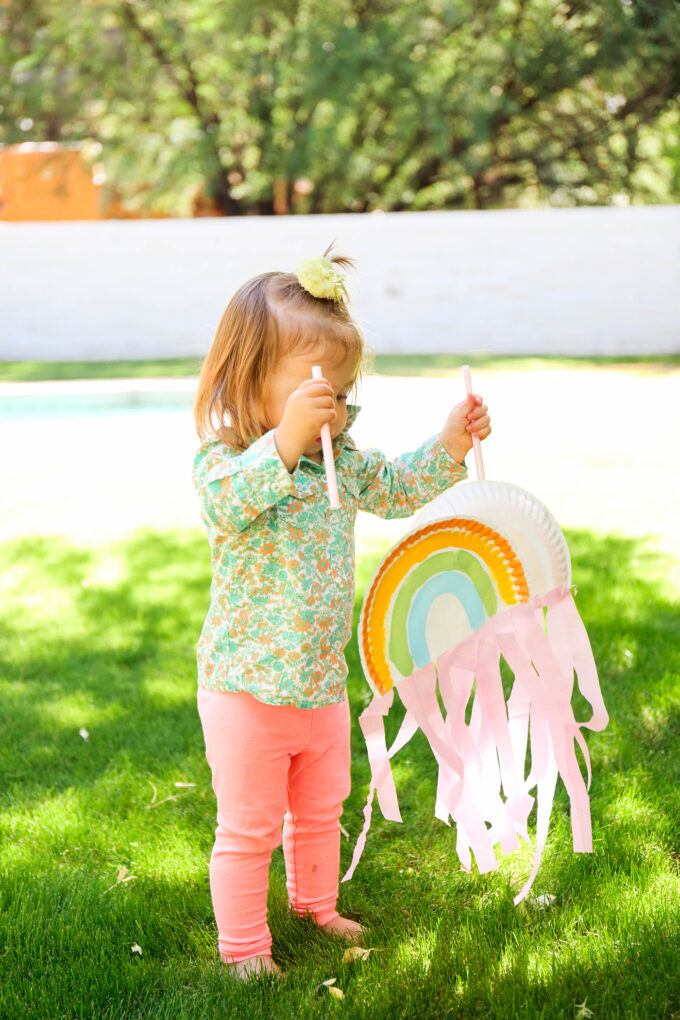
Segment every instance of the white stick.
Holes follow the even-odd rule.
[[[329,426],[327,423],[321,426],[321,438],[323,454],[323,458],[327,481],[328,492],[330,505],[332,509],[340,509],[340,504],[338,494],[332,443]],[[313,366],[312,371],[313,379],[323,378],[321,366]]]
[[[485,480],[485,475],[482,457],[481,444],[478,438],[473,436],[472,439],[476,470],[478,480]],[[463,365],[462,370],[463,378],[466,390],[469,395],[473,393],[470,369],[470,365]]]

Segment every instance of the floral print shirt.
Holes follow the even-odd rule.
[[[250,692],[256,699],[269,704],[314,708],[344,701],[347,670],[343,651],[350,638],[354,595],[354,527],[358,508],[385,518],[407,517],[467,474],[466,467],[453,460],[435,435],[414,451],[389,462],[379,450],[358,451],[348,432],[360,408],[349,404],[347,425],[333,443],[341,509],[330,510],[324,467],[303,456],[290,474],[276,450],[273,429],[255,441],[246,451],[235,451],[217,437],[202,444],[194,458],[193,477],[211,547],[213,575],[210,607],[197,645],[198,684],[209,689]]]

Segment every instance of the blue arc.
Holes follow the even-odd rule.
[[[407,620],[407,635],[409,650],[417,669],[426,665],[432,660],[427,644],[425,627],[427,616],[434,600],[439,596],[446,593],[454,595],[462,605],[472,629],[477,630],[486,622],[486,615],[482,600],[471,580],[464,574],[454,571],[447,571],[434,576],[419,589],[413,599]]]

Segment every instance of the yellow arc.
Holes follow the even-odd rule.
[[[387,556],[372,584],[364,604],[362,633],[361,637],[365,662],[370,676],[377,690],[383,693],[392,687],[392,674],[387,657],[387,640],[386,625],[390,608],[399,585],[410,570],[435,552],[450,548],[465,549],[476,554],[487,567],[506,606],[529,600],[529,589],[521,562],[505,538],[488,526],[468,518],[453,518],[428,525],[409,535]]]

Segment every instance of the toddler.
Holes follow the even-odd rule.
[[[470,396],[451,410],[441,432],[390,463],[379,450],[358,451],[349,431],[360,409],[348,403],[359,374],[363,348],[362,334],[350,315],[342,269],[353,267],[353,260],[331,253],[332,244],[321,257],[304,260],[297,273],[267,272],[244,283],[227,306],[202,369],[195,404],[196,427],[202,442],[194,460],[193,477],[211,547],[213,575],[210,606],[198,643],[198,706],[217,804],[217,832],[210,863],[210,885],[218,932],[219,955],[239,977],[276,971],[267,919],[268,876],[272,850],[283,842],[289,904],[296,914],[310,916],[323,930],[352,939],[360,938],[363,926],[337,913],[341,813],[350,789],[350,725],[344,649],[350,639],[354,591],[354,526],[358,508],[386,518],[407,517],[467,474],[464,459],[475,436],[483,440],[490,432],[489,416],[480,396]],[[330,427],[341,508],[330,510],[322,458],[321,427]],[[312,379],[312,366],[322,365],[323,379]]]

